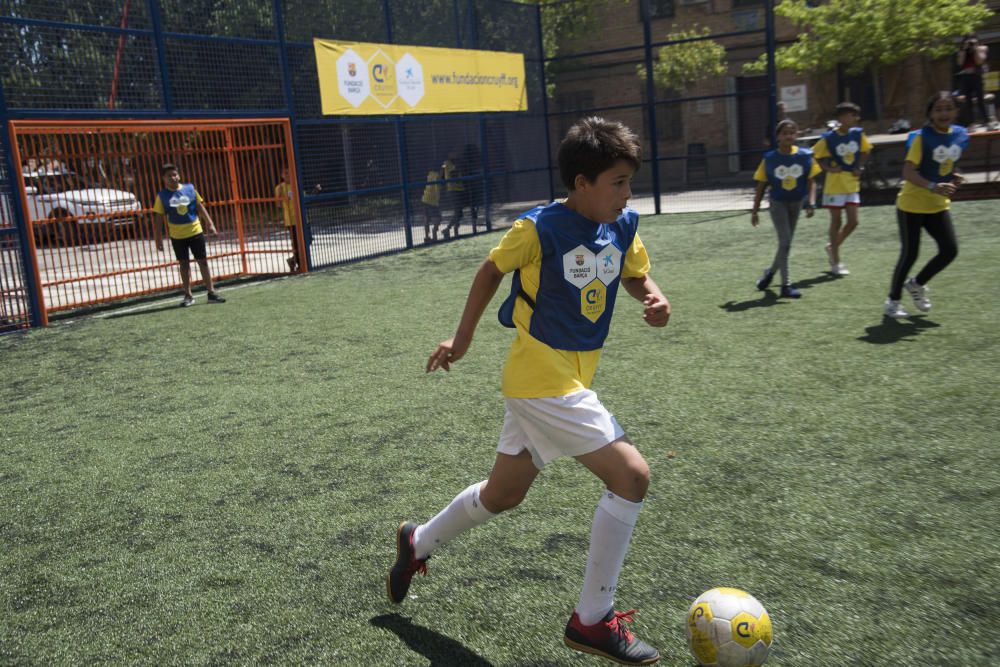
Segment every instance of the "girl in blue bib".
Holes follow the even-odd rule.
[[[897,219],[902,249],[892,276],[888,297],[883,307],[884,314],[894,319],[909,317],[909,313],[900,303],[903,287],[909,293],[916,309],[927,313],[931,307],[927,283],[954,260],[959,250],[949,210],[951,197],[964,179],[955,171],[955,165],[970,140],[965,128],[953,124],[958,109],[951,92],[939,91],[927,103],[927,125],[909,134],[903,173],[904,182],[897,199]],[[922,229],[937,242],[938,251],[915,276],[906,278],[918,256]]]
[[[791,283],[789,267],[789,253],[798,218],[805,200],[806,217],[813,217],[816,194],[815,176],[822,172],[810,150],[800,148],[795,145],[798,133],[797,123],[790,120],[784,120],[777,124],[776,133],[778,147],[766,153],[754,176],[757,185],[751,217],[751,224],[756,228],[760,222],[758,212],[766,189],[770,186],[769,212],[778,236],[778,248],[771,264],[756,283],[757,288],[762,291],[768,288],[776,272],[780,272],[781,282],[780,297],[798,298],[802,295]]]

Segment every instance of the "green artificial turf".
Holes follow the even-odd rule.
[[[481,324],[470,352],[450,373],[423,374],[434,345],[454,332],[472,276],[498,235],[489,235],[303,276],[227,289],[228,304],[179,309],[175,299],[0,339],[0,664],[118,664],[601,665],[562,646],[562,630],[578,595],[600,482],[570,459],[546,468],[522,505],[439,550],[400,608],[387,603],[383,577],[394,556],[394,531],[400,519],[425,520],[490,470],[503,413],[498,377],[512,334],[494,321],[498,297]],[[619,609],[638,608],[633,630],[660,649],[665,665],[690,666],[682,625],[687,607],[703,590],[722,584],[748,589],[770,610],[776,636],[769,666],[926,665],[981,667],[1000,663],[1000,499],[998,294],[1000,242],[993,201],[954,205],[961,255],[932,284],[933,311],[909,321],[882,320],[881,307],[898,249],[894,208],[867,206],[842,255],[853,274],[837,280],[825,272],[826,212],[800,222],[791,264],[804,298],[782,301],[753,289],[777,242],[766,215],[755,231],[746,214],[696,214],[644,218],[640,231],[675,313],[667,329],[652,329],[641,321],[641,308],[623,293],[594,388],[650,462],[653,480],[619,584]],[[934,246],[926,235],[922,263]]]

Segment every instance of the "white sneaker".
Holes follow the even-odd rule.
[[[931,303],[928,296],[929,288],[920,285],[911,277],[905,281],[904,286],[911,296],[916,307],[922,312],[928,312],[931,308]]]
[[[909,313],[903,308],[898,300],[887,299],[884,304],[884,314],[889,317],[896,319],[905,318],[909,317]]]
[[[850,275],[850,271],[849,271],[844,263],[840,262],[835,265],[832,270],[833,273],[838,276],[845,276]]]

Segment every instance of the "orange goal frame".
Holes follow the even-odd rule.
[[[174,290],[181,286],[175,258],[160,216],[152,212],[157,193],[163,188],[160,172],[165,162],[177,165],[183,182],[194,184],[219,233],[207,236],[208,259],[213,279],[290,273],[290,256],[305,257],[304,235],[286,227],[276,189],[282,168],[289,169],[291,192],[298,193],[290,122],[287,118],[271,119],[88,121],[56,120],[13,120],[9,122],[15,177],[12,183],[28,226],[31,259],[35,269],[42,324],[47,326],[49,314],[128,298]],[[292,200],[293,224],[299,226],[299,201]],[[200,280],[200,273],[192,267],[192,282]],[[306,262],[299,262],[298,271],[304,271]]]

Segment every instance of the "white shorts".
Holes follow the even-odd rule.
[[[860,193],[856,192],[848,194],[824,194],[822,201],[823,207],[830,208],[843,208],[846,206],[860,206]]]
[[[516,456],[526,449],[530,452],[535,468],[541,469],[550,462],[562,456],[580,456],[597,450],[624,436],[624,431],[591,390],[582,390],[565,396],[541,398],[505,398],[506,408],[504,422],[496,452]]]

